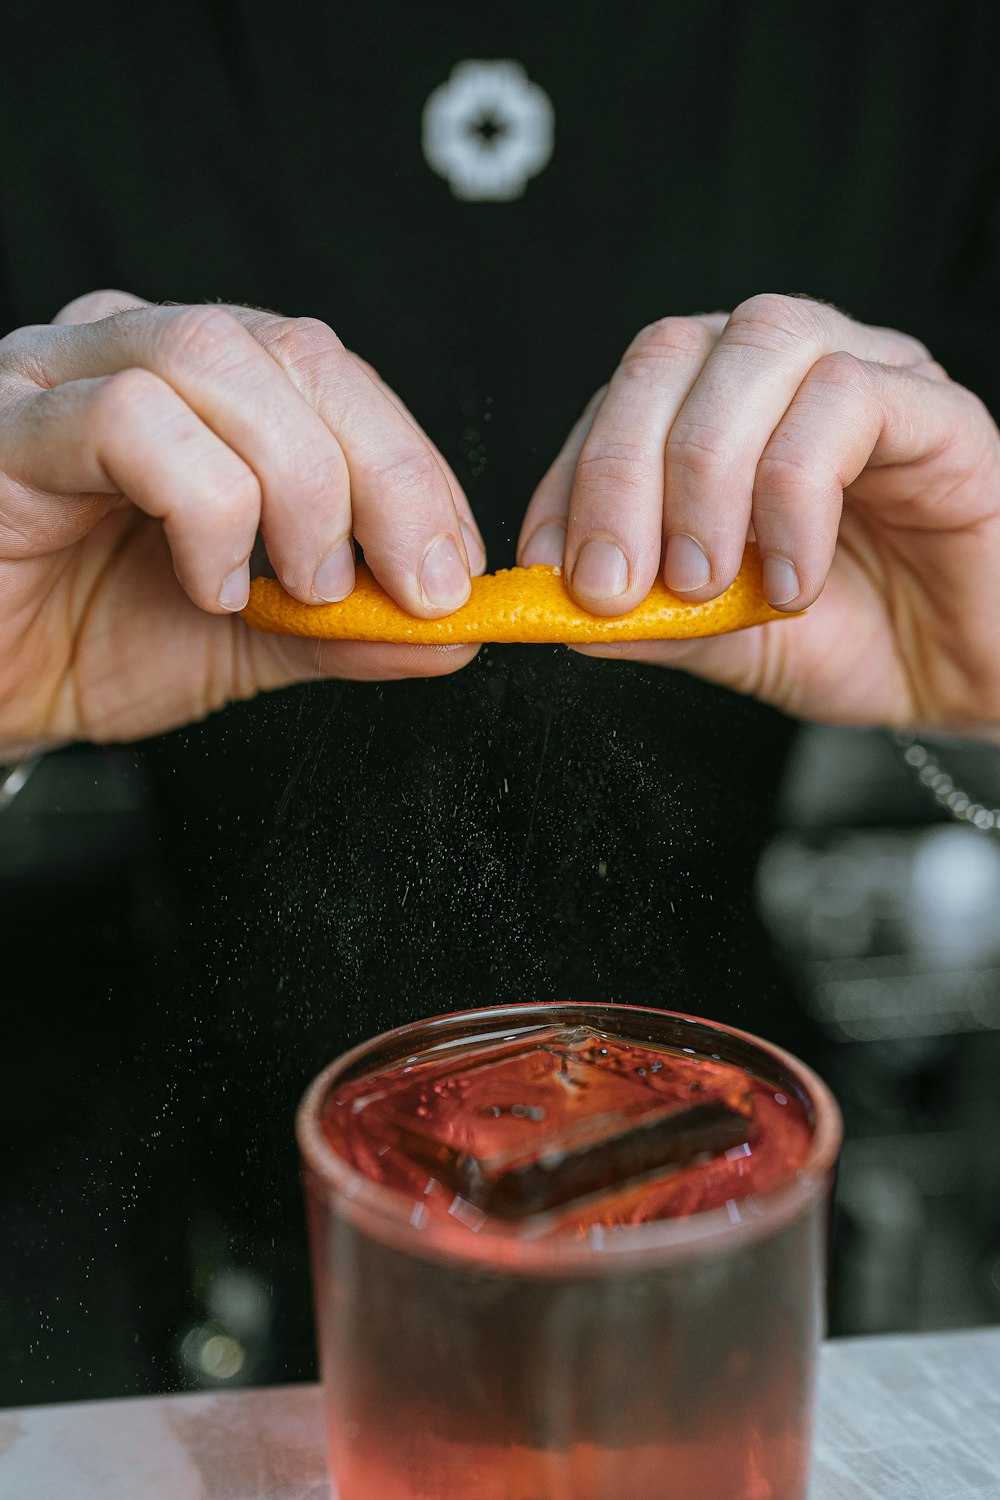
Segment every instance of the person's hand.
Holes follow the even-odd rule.
[[[980,400],[949,379],[918,341],[895,331],[858,324],[825,304],[795,297],[761,294],[726,314],[663,319],[641,331],[608,384],[594,397],[532,499],[522,527],[519,562],[563,563],[575,598],[596,614],[620,614],[641,602],[661,566],[667,586],[694,602],[718,596],[736,574],[749,532],[757,537],[770,603],[803,616],[708,640],[578,648],[586,652],[681,667],[810,719],[853,724],[916,725],[975,730],[1000,723],[1000,434]]]
[[[250,556],[259,530],[284,588],[304,602],[335,601],[351,592],[356,537],[377,579],[405,610],[423,618],[449,613],[464,602],[486,556],[467,501],[448,465],[376,373],[321,322],[223,306],[154,306],[121,292],[97,292],[67,305],[52,324],[18,329],[0,344],[0,759],[80,738],[102,741],[138,738],[203,716],[229,701],[305,678],[432,676],[464,666],[476,649],[309,642],[256,633],[235,614],[247,600]]]

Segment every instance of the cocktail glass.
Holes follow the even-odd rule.
[[[823,1321],[828,1206],[841,1133],[839,1110],[821,1079],[789,1054],[748,1034],[677,1013],[627,1006],[560,1003],[493,1007],[437,1017],[378,1036],[335,1061],[310,1085],[296,1123],[304,1173],[330,1465],[337,1500],[805,1500],[817,1359]]]

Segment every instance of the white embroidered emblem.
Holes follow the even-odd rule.
[[[449,181],[455,197],[468,200],[510,200],[521,196],[529,179],[541,172],[552,156],[554,135],[554,109],[544,89],[529,80],[522,65],[512,61],[468,61],[455,65],[448,81],[430,95],[423,112],[423,151],[430,166]]]

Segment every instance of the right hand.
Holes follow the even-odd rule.
[[[249,588],[248,560],[259,530],[285,590],[307,603],[341,599],[353,588],[355,536],[380,584],[408,613],[427,618],[448,614],[468,598],[469,575],[485,568],[484,548],[466,497],[447,463],[380,377],[324,324],[240,307],[154,306],[122,292],[96,292],[68,304],[51,324],[21,328],[0,343],[0,761],[77,739],[104,741],[139,738],[197,719],[230,701],[299,680],[328,676],[371,679],[444,674],[468,663],[476,647],[419,647],[300,640],[257,633],[238,616]]]

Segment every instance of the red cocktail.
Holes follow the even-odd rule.
[[[306,1095],[300,1113],[331,1465],[339,1500],[801,1500],[806,1491],[814,1364],[821,1325],[826,1204],[841,1131],[836,1107],[821,1081],[788,1055],[741,1033],[673,1014],[628,1007],[565,1005],[503,1007],[440,1018],[379,1037],[328,1068]]]

